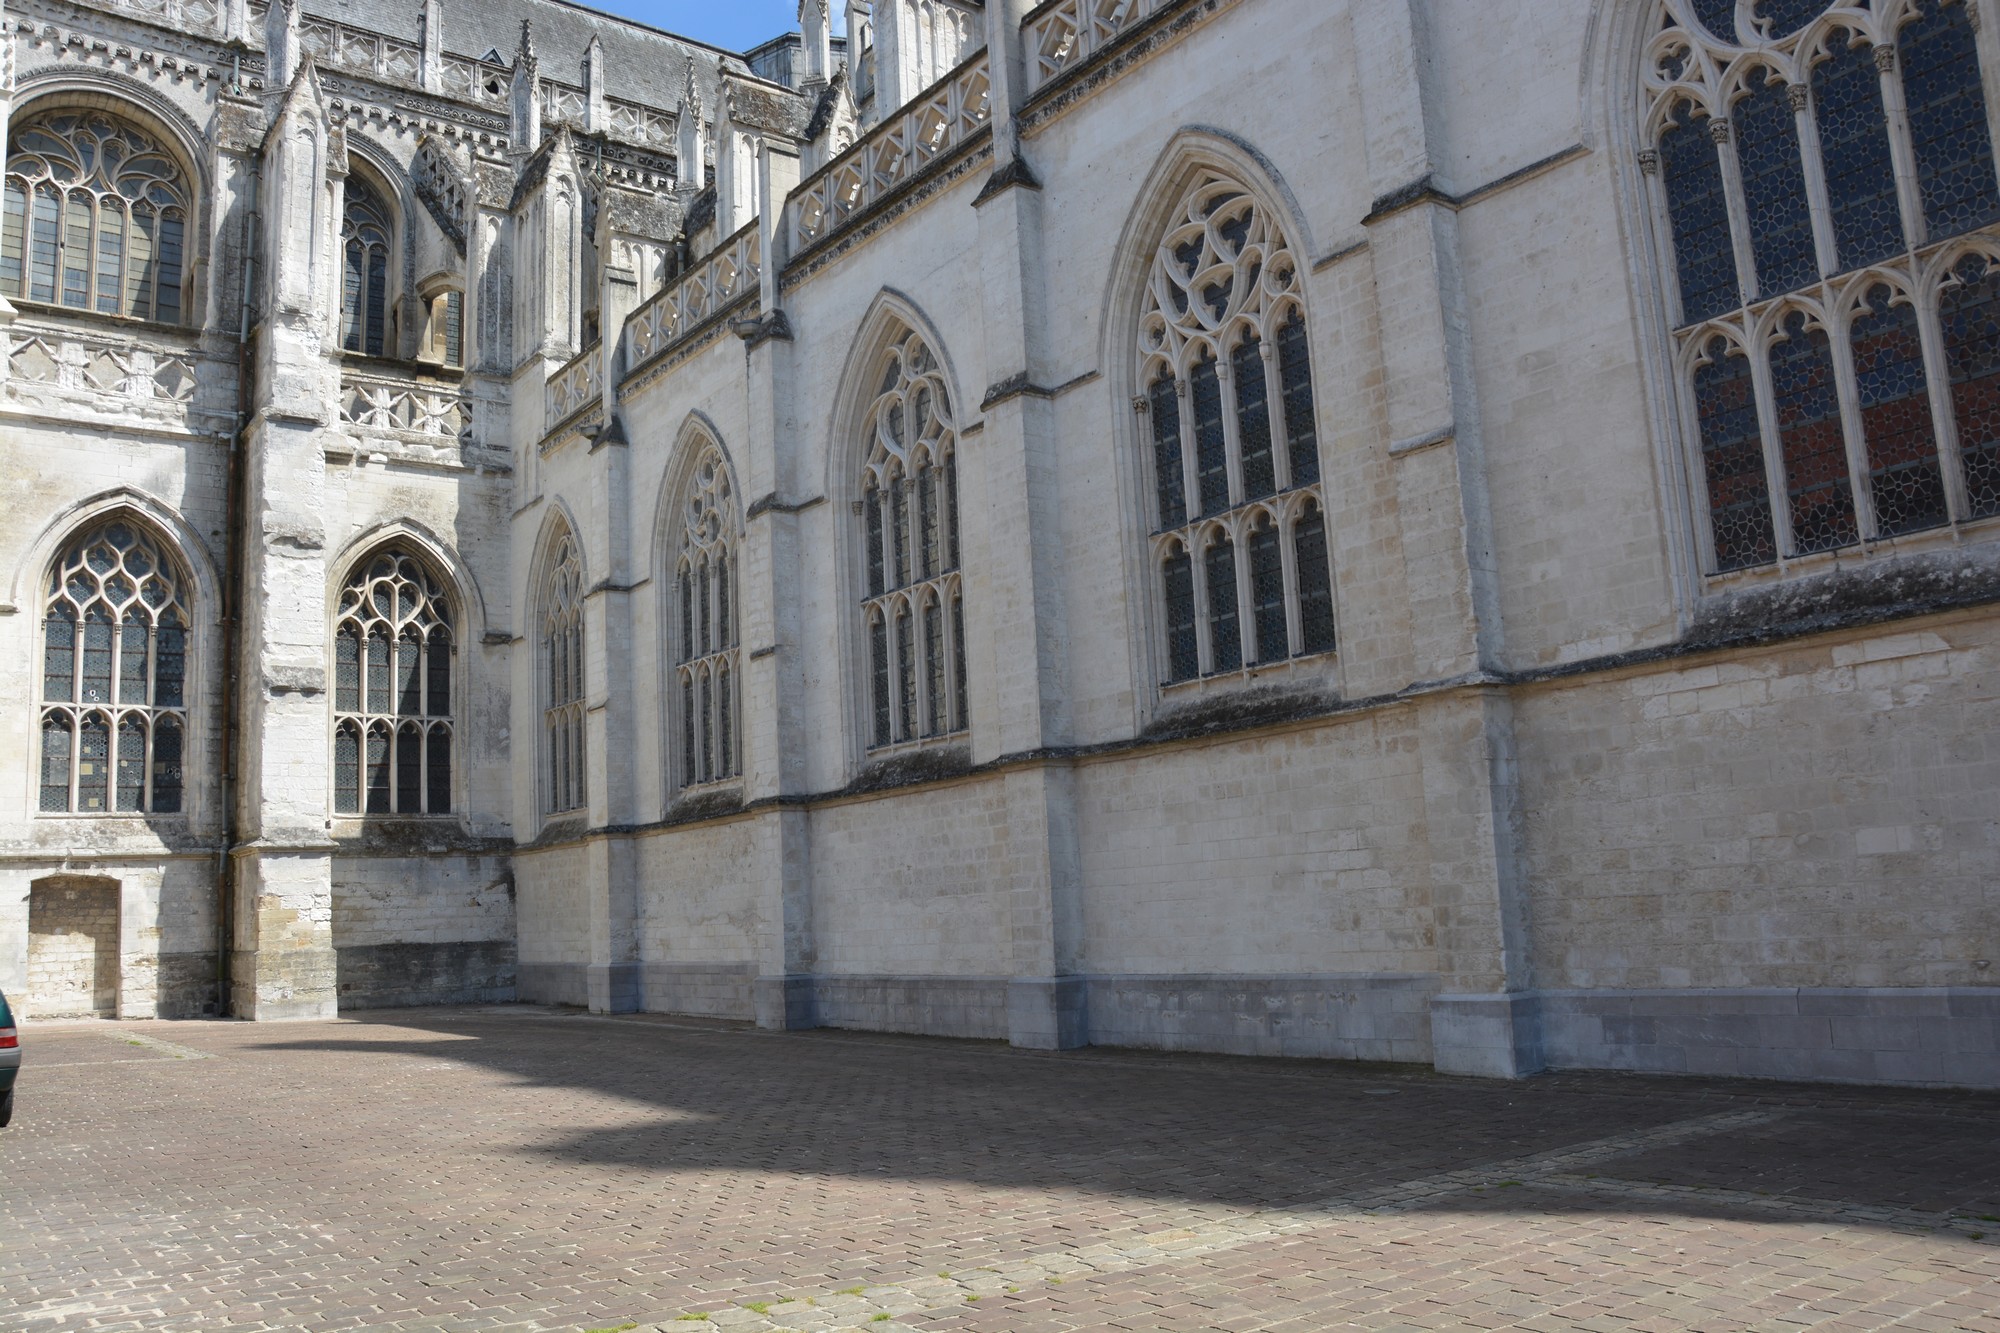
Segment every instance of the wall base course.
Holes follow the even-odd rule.
[[[337,947],[338,999],[341,1010],[438,1004],[511,1002],[516,994],[516,946],[512,940],[439,943],[408,943]]]

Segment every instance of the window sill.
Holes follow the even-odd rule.
[[[146,334],[179,340],[198,339],[203,330],[195,325],[160,322],[13,297],[8,299],[17,311],[16,328],[20,328],[24,319],[28,328],[44,323],[62,327],[79,327],[130,334]]]
[[[1720,595],[1784,582],[1840,569],[1883,563],[1901,556],[1925,554],[1954,549],[1976,542],[1987,542],[2000,535],[2000,514],[1893,537],[1872,539],[1808,555],[1785,557],[1771,563],[1703,575],[1703,592],[1707,595]]]
[[[1239,668],[1176,681],[1162,681],[1158,687],[1162,697],[1200,694],[1213,690],[1226,690],[1274,680],[1288,680],[1301,676],[1317,677],[1330,675],[1338,660],[1336,648],[1316,653],[1306,654],[1276,662],[1252,664]]]

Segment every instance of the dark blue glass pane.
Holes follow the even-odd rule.
[[[1693,7],[1701,23],[1711,34],[1725,41],[1734,42],[1738,40],[1734,18],[1736,6],[1735,0],[1694,0]]]
[[[1880,77],[1870,47],[1849,48],[1841,41],[1830,58],[1815,68],[1813,76],[1815,110],[1838,253],[1837,270],[1846,271],[1880,261],[1904,248]]]
[[[1969,257],[1957,265],[1939,297],[1952,406],[1955,417],[1971,515],[1979,518],[2000,513],[2000,266],[1978,257]]]
[[[1161,529],[1177,527],[1186,520],[1178,395],[1175,380],[1163,370],[1149,390],[1149,415],[1154,437],[1154,456],[1159,525]]]
[[[1331,582],[1324,517],[1316,507],[1309,507],[1299,520],[1295,532],[1295,559],[1300,606],[1302,652],[1314,653],[1332,650],[1335,642]]]
[[[1927,0],[1922,15],[1899,31],[1898,44],[1921,198],[1932,241],[1944,238],[2000,218],[2000,199],[1974,36],[1965,0],[1947,5]]]
[[[1871,489],[1879,534],[1889,536],[1943,525],[1949,518],[1932,419],[1916,314],[1909,304],[1891,305],[1891,289],[1880,285],[1869,292],[1869,307],[1857,312],[1851,335]]]
[[[1755,79],[1750,93],[1735,105],[1733,121],[1760,295],[1770,296],[1808,286],[1819,277],[1795,119],[1785,87]]]
[[[1770,355],[1774,401],[1792,521],[1793,549],[1801,555],[1852,544],[1858,537],[1830,348],[1824,332],[1807,328],[1803,314],[1788,315],[1783,326],[1785,337],[1771,347]]]
[[[1694,385],[1717,571],[1728,571],[1772,562],[1776,557],[1768,490],[1750,364],[1746,358],[1731,353],[1727,341],[1717,337],[1706,348],[1709,363],[1695,370]]]
[[[1828,8],[1828,0],[1759,0],[1754,10],[1768,35],[1774,39],[1790,35],[1804,27]]]
[[[1169,654],[1169,679],[1175,681],[1191,679],[1199,673],[1195,608],[1191,562],[1185,550],[1177,547],[1164,563],[1163,574]]]
[[[1726,201],[1716,148],[1710,133],[1710,118],[1683,103],[1661,137],[1658,150],[1673,234],[1684,323],[1697,323],[1738,306],[1739,290]]]
[[[1208,549],[1204,562],[1209,608],[1209,623],[1214,669],[1219,672],[1237,670],[1243,665],[1233,547],[1226,538],[1218,538]]]
[[[1206,515],[1218,513],[1229,508],[1227,459],[1221,388],[1216,363],[1205,356],[1193,366],[1190,379],[1195,431],[1196,461],[1202,513]]]

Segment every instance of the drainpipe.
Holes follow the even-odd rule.
[[[245,211],[241,247],[243,279],[237,342],[238,402],[227,470],[221,621],[224,633],[221,713],[221,830],[218,848],[217,960],[218,1016],[232,1014],[235,863],[237,828],[236,787],[237,753],[237,677],[240,646],[240,607],[243,590],[244,500],[247,441],[251,412],[254,357],[250,337],[258,265],[257,246],[260,235],[261,153],[251,171],[249,208]]]

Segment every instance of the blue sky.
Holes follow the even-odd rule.
[[[741,51],[797,27],[797,0],[578,0],[586,5],[719,46]],[[845,6],[834,5],[837,25]]]

